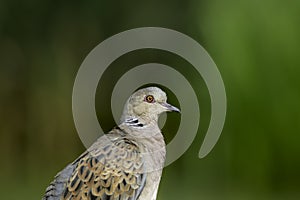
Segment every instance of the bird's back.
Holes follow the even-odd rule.
[[[68,165],[65,169],[58,173],[54,180],[46,190],[43,200],[54,200],[77,199],[114,200],[116,199],[125,200],[137,200],[139,197],[145,185],[147,173],[144,172],[144,162],[140,147],[136,142],[136,141],[127,136],[120,128],[115,128],[108,134],[101,137],[84,153],[72,163]]]

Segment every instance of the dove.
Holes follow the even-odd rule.
[[[110,131],[97,139],[87,150],[74,161],[57,174],[54,179],[47,188],[42,200],[144,200],[156,200],[158,190],[166,155],[166,151],[164,138],[158,125],[158,118],[161,113],[171,111],[180,112],[180,110],[167,102],[167,96],[165,92],[157,87],[147,87],[134,92],[129,98],[125,104],[119,125],[115,127]]]

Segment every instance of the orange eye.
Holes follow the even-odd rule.
[[[145,100],[149,103],[153,103],[154,101],[154,97],[151,95],[147,95],[145,98]]]

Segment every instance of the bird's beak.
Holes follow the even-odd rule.
[[[180,109],[177,108],[177,107],[170,105],[172,104],[165,103],[161,103],[161,105],[167,110],[165,111],[170,111],[179,112],[180,114]]]

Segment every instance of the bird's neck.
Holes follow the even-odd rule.
[[[129,135],[140,138],[149,139],[153,137],[155,138],[158,137],[162,137],[161,131],[156,120],[152,120],[133,116],[129,116],[125,118],[124,118],[119,125],[120,128]]]
[[[157,117],[145,117],[129,116],[121,120],[121,123],[131,127],[140,128],[145,128],[151,126],[158,126],[158,121]]]

